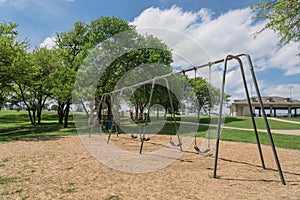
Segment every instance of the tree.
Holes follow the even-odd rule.
[[[29,42],[27,39],[23,41],[17,41],[18,32],[15,29],[19,26],[15,23],[9,22],[0,24],[0,40],[1,38],[0,47],[0,72],[1,102],[4,96],[9,96],[12,103],[19,105],[20,101],[25,105],[32,125],[36,124],[36,120],[39,125],[41,122],[41,118],[42,110],[48,97],[51,95],[52,79],[51,74],[55,66],[55,55],[53,55],[52,51],[44,48],[35,49],[32,53],[28,52]]]
[[[47,99],[51,95],[50,91],[51,91],[52,80],[50,75],[53,70],[51,59],[53,59],[50,54],[50,50],[42,49],[37,49],[30,53],[26,51],[21,51],[15,56],[15,60],[10,68],[7,72],[12,81],[11,81],[13,92],[10,94],[16,99],[20,99],[25,105],[29,115],[30,120],[32,125],[36,124],[41,124],[42,111],[44,107],[45,103]]]
[[[270,29],[274,31],[281,37],[280,44],[284,45],[292,41],[298,43],[300,42],[300,34],[299,30],[300,24],[300,4],[299,0],[268,0],[265,2],[260,2],[256,4],[251,7],[256,14],[255,19],[258,20],[269,20],[265,26],[259,33],[266,29]]]
[[[36,102],[36,93],[34,87],[34,77],[36,74],[35,68],[33,66],[31,54],[27,52],[29,45],[27,38],[23,41],[17,41],[18,31],[15,29],[19,26],[15,23],[10,22],[6,23],[0,23],[0,53],[0,74],[1,72],[0,81],[0,86],[2,91],[10,91],[9,95],[11,99],[15,99],[24,103],[27,109],[31,123],[31,124],[35,124]]]
[[[59,123],[64,125],[66,129],[68,126],[68,120],[70,108],[72,101],[72,91],[76,76],[76,72],[84,59],[87,52],[86,48],[88,44],[87,35],[87,25],[82,22],[76,22],[73,27],[70,31],[66,32],[57,33],[56,40],[57,50],[58,54],[59,66],[54,73],[54,75],[56,78],[54,83],[53,94],[53,98],[57,100],[58,104],[58,111]]]
[[[172,56],[167,46],[160,40],[152,36],[145,36],[138,34],[134,28],[123,21],[115,18],[102,18],[92,22],[89,29],[92,31],[88,33],[89,41],[101,41],[99,46],[90,53],[84,64],[83,75],[76,79],[82,78],[81,84],[85,85],[85,90],[79,94],[75,94],[79,100],[80,96],[89,101],[86,96],[88,85],[92,85],[83,80],[91,79],[94,73],[100,78],[96,91],[95,105],[100,106],[100,108],[95,109],[100,111],[99,113],[99,118],[101,118],[101,112],[102,108],[99,102],[103,94],[113,91],[117,84],[124,75],[129,73],[133,68],[135,70],[128,79],[120,82],[124,83],[119,88],[123,87],[125,85],[129,86],[142,81],[141,79],[146,80],[153,78],[152,76],[157,70],[153,68],[153,73],[148,74],[143,70],[138,70],[139,66],[151,63],[156,63],[165,65],[168,73],[171,71],[170,63],[172,62]],[[143,111],[148,101],[140,99],[134,106],[138,106],[136,117],[138,113]],[[111,109],[111,100],[108,95],[104,102],[108,108],[108,117],[110,120],[112,116]],[[148,92],[141,88],[134,93],[136,94],[142,92],[149,94],[150,90]],[[107,38],[102,41],[101,38]],[[86,72],[90,70],[90,74]],[[85,106],[81,107],[85,110]],[[107,25],[104,23],[110,23]],[[91,91],[94,88],[90,88]]]
[[[128,80],[123,80],[121,81],[124,87],[124,84],[128,86],[136,84],[151,79],[155,76],[160,76],[172,72],[172,68],[169,64],[173,61],[171,51],[161,40],[150,35],[146,36],[140,35],[131,30],[131,36],[127,39],[131,40],[131,45],[134,47],[140,47],[132,50],[119,57],[107,68],[103,77],[100,81],[99,88],[108,90],[106,92],[111,92],[116,85],[119,80],[123,77],[125,73],[129,73],[127,75]],[[135,108],[135,118],[138,119],[141,113],[142,115],[145,109],[149,105],[149,100],[152,84],[147,84],[138,88],[134,92],[134,96],[131,101]],[[155,102],[155,96],[153,96],[152,102]],[[132,71],[130,74],[130,69]],[[118,87],[121,88],[122,86]]]
[[[207,112],[212,109],[217,105],[220,103],[220,90],[217,88],[213,86],[204,79],[201,77],[197,77],[195,78],[191,78],[190,77],[189,82],[194,89],[195,94],[198,101],[198,109],[197,114],[199,115],[201,110],[204,110],[202,111]],[[229,101],[230,95],[226,94],[224,96],[224,101],[227,102]]]
[[[13,64],[18,54],[28,48],[29,42],[28,44],[28,40],[21,41],[17,41],[18,33],[17,29],[18,25],[16,23],[10,22],[4,23],[6,22],[2,22],[1,24],[0,22],[0,92],[0,107],[2,107],[8,99],[7,98],[12,90],[13,90],[12,85],[12,78],[9,74],[8,72],[10,71]]]
[[[132,26],[120,19],[112,17],[103,17],[93,21],[89,25],[82,22],[76,22],[71,30],[67,32],[58,33],[56,39],[57,48],[60,53],[60,68],[56,71],[55,75],[57,79],[54,90],[54,96],[58,103],[58,108],[59,122],[64,123],[64,127],[68,127],[68,118],[69,114],[70,106],[72,102],[72,92],[75,81],[75,78],[79,67],[83,62],[90,50],[97,46],[101,41],[105,40],[122,31],[132,29]],[[77,94],[78,99],[75,101],[81,101],[79,96],[81,95]]]
[[[0,87],[1,91],[2,89],[10,86],[10,78],[6,72],[9,69],[13,62],[15,54],[19,48],[21,49],[26,47],[27,44],[20,42],[16,41],[16,39],[18,35],[16,28],[19,26],[15,23],[10,22],[6,23],[2,22],[4,23],[0,23],[0,53],[1,51],[0,58]]]
[[[65,117],[65,126],[66,124],[66,119],[71,102],[71,95],[73,89],[73,101],[82,105],[82,109],[86,111],[87,117],[89,117],[95,108],[85,109],[86,105],[98,105],[102,95],[113,91],[117,83],[122,76],[131,69],[147,63],[158,63],[165,64],[170,69],[169,65],[172,61],[172,55],[166,45],[156,38],[152,36],[143,36],[137,33],[133,27],[123,20],[116,18],[103,17],[88,24],[80,23],[75,23],[74,28],[68,32],[57,34],[57,46],[61,56],[61,66],[57,73],[58,81],[56,84],[56,98],[59,103],[59,110],[64,107],[63,111],[61,115]],[[108,96],[105,100],[108,110],[108,117],[112,118],[111,107],[111,100]],[[94,89],[92,81],[97,79],[99,81]],[[96,89],[96,96],[88,95]],[[101,115],[101,107],[96,110],[100,110],[99,115]],[[82,76],[77,76],[75,81],[75,77],[78,73]],[[85,86],[84,90],[81,89],[83,84]],[[87,103],[87,101],[93,102],[95,103]],[[76,88],[74,92],[73,87]]]
[[[57,67],[56,56],[56,52],[55,50],[51,50],[44,48],[37,48],[39,49],[35,49],[32,53],[33,66],[35,69],[35,74],[33,78],[34,83],[32,86],[36,95],[36,108],[38,124],[41,124],[41,121],[42,111],[45,105],[46,101],[52,94],[52,90],[54,81],[56,78],[52,75]]]
[[[8,102],[9,99],[7,97],[9,93],[8,89],[6,88],[4,88],[0,90],[0,110],[1,110],[3,106],[4,106],[6,102]]]
[[[100,51],[96,50],[97,54],[102,54],[106,54],[100,58],[109,57],[113,57],[117,52],[122,51],[118,47],[123,45],[118,45],[118,41],[113,41],[116,35],[126,32],[126,31],[132,33],[132,30],[134,30],[134,27],[128,24],[128,23],[121,19],[113,17],[103,17],[98,19],[91,22],[88,27],[88,38],[91,43],[91,48],[96,47],[100,42],[102,46],[109,45],[103,48],[104,50]],[[99,102],[103,94],[106,93],[111,92],[124,71],[128,70],[128,66],[122,65],[122,58],[117,58],[114,62],[107,67],[102,73],[101,77],[97,86],[96,97],[94,100],[97,106]],[[111,107],[111,100],[109,97],[105,99],[105,103],[108,108],[108,118],[110,119],[112,118]],[[101,117],[102,104],[99,109],[97,107],[99,118]],[[97,57],[98,55],[94,56],[89,56],[93,58]],[[130,41],[120,41],[125,42],[130,43]]]
[[[36,73],[34,66],[33,66],[31,54],[29,53],[25,50],[20,51],[15,55],[14,60],[11,66],[7,72],[7,75],[11,78],[12,94],[11,94],[15,99],[19,99],[25,104],[32,126],[36,123],[37,100],[37,93],[34,86],[35,85],[35,81],[34,77]]]

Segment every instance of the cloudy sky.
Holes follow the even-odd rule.
[[[262,95],[272,95],[295,98],[300,100],[300,57],[295,56],[298,51],[296,43],[291,43],[283,47],[277,45],[279,38],[271,31],[265,31],[255,37],[255,33],[261,30],[266,22],[255,22],[249,5],[259,1],[251,0],[225,0],[158,0],[154,1],[144,0],[111,0],[107,1],[99,0],[0,0],[0,21],[12,21],[19,24],[20,39],[28,37],[33,48],[42,45],[51,45],[56,32],[67,31],[71,29],[74,22],[79,21],[89,22],[103,16],[115,16],[135,25],[142,32],[153,34],[165,41],[174,52],[174,68],[184,68],[193,65],[198,65],[223,58],[229,54],[248,53],[252,57],[257,77]],[[231,63],[227,78],[226,92],[231,94],[233,98],[241,98],[245,97],[239,70]],[[212,69],[212,80],[220,79],[217,70],[221,70],[222,66]],[[250,91],[252,85],[248,71],[246,71]],[[201,72],[206,77],[208,70]]]

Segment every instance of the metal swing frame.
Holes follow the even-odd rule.
[[[227,69],[228,62],[231,60],[235,60],[238,62],[240,69],[246,95],[248,103],[252,121],[254,131],[256,138],[259,153],[261,161],[262,167],[264,169],[266,169],[264,161],[261,147],[253,112],[249,93],[245,76],[244,67],[242,62],[241,57],[245,57],[249,66],[252,78],[255,88],[257,95],[258,100],[261,108],[264,121],[267,131],[271,146],[273,154],[281,181],[282,185],[286,185],[282,171],[277,153],[269,125],[264,108],[257,81],[254,71],[253,65],[250,56],[247,54],[241,54],[237,55],[229,55],[224,59],[216,62],[220,63],[224,61],[223,75],[221,95],[219,110],[217,137],[214,164],[213,178],[217,178],[217,163],[218,159],[219,145],[221,129],[221,124],[222,110],[224,97],[225,81]]]
[[[205,150],[201,150],[198,146],[197,143],[196,134],[197,130],[194,135],[194,149],[199,155],[206,156],[204,155],[210,151],[210,141],[208,142],[208,146]],[[195,93],[196,91],[196,83],[197,73],[197,69],[195,66],[194,70],[195,76],[194,75],[195,80],[194,87]],[[210,90],[211,79],[210,80],[211,74],[210,76],[211,72],[211,65],[209,65],[209,81],[208,85],[209,89]],[[197,115],[197,122],[197,124],[200,118],[198,116],[200,116],[196,113],[198,112],[196,108],[195,109],[195,115]],[[209,118],[210,116],[210,106],[209,108]],[[211,97],[209,97],[210,99],[210,104],[211,102]],[[210,138],[210,134],[208,139],[209,140]],[[196,99],[195,102],[197,99],[196,97]],[[209,129],[208,132],[210,131]],[[209,90],[209,94],[210,92]],[[195,103],[196,105],[196,102]]]
[[[254,117],[249,93],[245,76],[244,67],[243,63],[241,58],[246,58],[248,64],[250,69],[252,80],[254,84],[257,96],[260,106],[265,125],[270,142],[274,158],[280,178],[282,184],[286,185],[275,146],[270,128],[265,111],[257,81],[254,71],[253,65],[250,56],[247,54],[239,54],[237,55],[229,55],[224,59],[218,60],[211,62],[195,67],[190,68],[183,70],[174,72],[161,76],[154,77],[154,78],[134,85],[122,88],[122,89],[135,87],[143,85],[152,82],[152,86],[148,108],[148,113],[150,110],[150,105],[152,98],[153,91],[156,80],[166,79],[166,77],[172,76],[175,74],[185,73],[192,70],[212,66],[217,64],[224,63],[222,85],[221,94],[219,108],[219,112],[217,129],[216,148],[215,153],[213,174],[213,178],[217,178],[217,167],[218,161],[219,145],[221,130],[222,113],[224,97],[225,83],[228,62],[232,60],[237,61],[240,68],[241,74],[248,103],[250,110],[251,118],[256,139],[259,154],[263,170],[266,169],[263,156],[259,138],[257,129]],[[144,141],[145,140],[141,139],[140,153],[142,153],[143,145]],[[170,102],[172,99],[171,94],[168,89]],[[110,93],[110,94],[121,91],[117,90]],[[145,131],[146,126],[145,125],[143,136],[145,136]],[[169,84],[166,80],[167,87],[169,88]],[[178,134],[177,134],[179,141],[181,140]],[[175,123],[176,125],[176,119],[174,116]]]
[[[177,145],[172,139],[172,137],[170,134],[170,139],[169,143],[173,146],[179,147],[177,146],[179,146],[181,151],[183,151],[182,146],[182,142],[180,136],[178,132],[177,122],[175,114],[175,112],[174,108],[172,95],[170,89],[169,83],[167,79],[165,78],[164,78],[167,88],[169,100],[171,108],[172,115],[174,123],[176,135],[177,135],[178,143]]]

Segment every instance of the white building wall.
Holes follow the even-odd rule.
[[[251,116],[251,113],[248,104],[247,106],[243,106],[243,112],[242,116]],[[252,111],[254,114],[255,108],[255,107],[252,107]]]

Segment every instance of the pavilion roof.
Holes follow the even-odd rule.
[[[276,96],[262,96],[262,101],[265,107],[266,106],[271,106],[269,105],[276,106],[287,106],[300,107],[300,101],[294,99],[282,97]],[[244,99],[237,100],[233,100],[233,102],[227,107],[230,107],[234,105],[244,105],[248,104],[248,102],[246,98]],[[252,96],[254,97],[250,97],[251,101],[251,104],[256,106],[257,104],[259,107],[259,104],[257,96]]]

